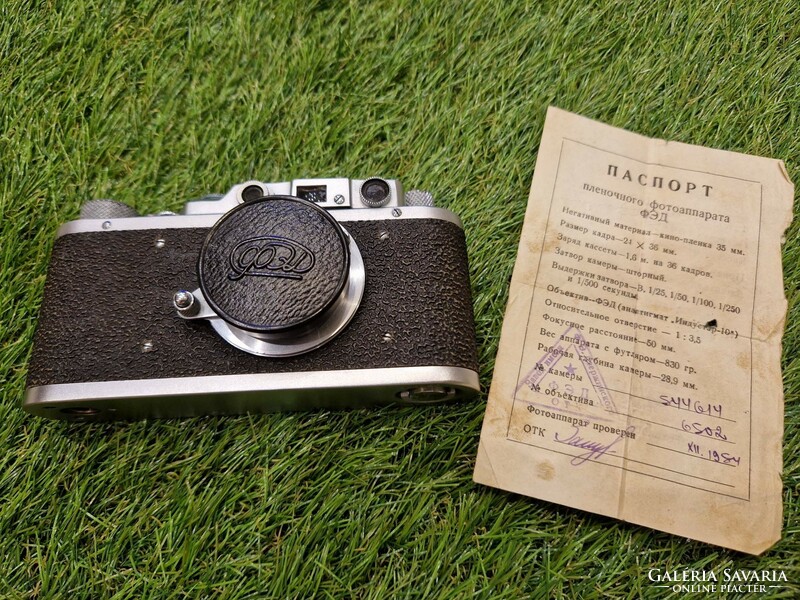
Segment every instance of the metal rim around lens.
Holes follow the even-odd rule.
[[[234,326],[220,318],[209,319],[212,326],[223,339],[235,347],[251,354],[269,357],[289,357],[305,353],[322,346],[341,332],[353,318],[360,304],[365,289],[366,277],[363,259],[358,247],[352,237],[348,233],[350,260],[349,276],[344,289],[330,308],[305,327],[288,332],[268,333],[261,332],[255,333]]]

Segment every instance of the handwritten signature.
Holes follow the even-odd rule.
[[[588,451],[575,457],[569,462],[574,466],[578,466],[590,460],[595,460],[606,454],[617,454],[616,450],[611,449],[624,437],[618,436],[609,443],[605,444],[597,441],[593,441],[580,435],[580,429],[574,426],[574,430],[570,436],[565,438],[560,437],[558,431],[554,435],[554,441],[572,446],[573,447],[586,450]]]

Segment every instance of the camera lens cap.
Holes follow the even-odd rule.
[[[241,204],[222,216],[208,233],[202,248],[198,265],[200,287],[207,302],[220,318],[232,325],[250,332],[277,333],[305,325],[326,311],[341,295],[347,281],[350,266],[349,241],[343,229],[328,212],[312,203],[293,196],[268,196]]]

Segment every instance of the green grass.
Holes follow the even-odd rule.
[[[475,485],[471,479],[485,399],[454,406],[124,423],[88,426],[38,420],[19,410],[50,249],[57,224],[76,217],[83,200],[107,196],[133,204],[140,212],[179,209],[186,200],[252,178],[272,180],[311,176],[384,174],[432,191],[440,204],[461,214],[467,231],[483,387],[490,383],[511,270],[548,103],[646,135],[784,159],[793,180],[800,183],[800,11],[794,0],[707,3],[698,7],[658,0],[626,6],[612,2],[452,2],[272,3],[56,1],[41,3],[7,0],[0,5],[0,434],[0,596],[11,598],[489,597],[494,598],[667,597],[647,583],[648,568],[783,568],[790,582],[782,597],[800,596],[800,240],[797,221],[789,230],[783,257],[789,308],[783,358],[786,409],[783,540],[762,557],[751,557],[624,523]]]

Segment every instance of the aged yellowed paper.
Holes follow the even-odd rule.
[[[532,185],[473,477],[477,482],[750,553],[760,553],[780,539],[783,409],[780,352],[786,308],[781,271],[780,240],[791,219],[793,188],[781,161],[647,138],[557,109],[549,108]]]

